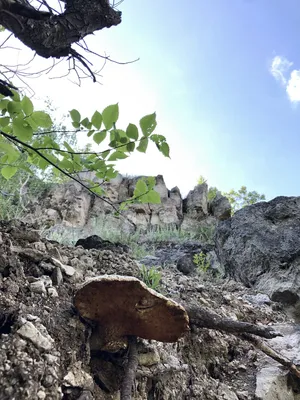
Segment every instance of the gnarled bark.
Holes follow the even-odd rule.
[[[52,15],[43,11],[34,10],[32,14],[32,18],[22,16],[22,12],[18,13],[9,6],[12,0],[8,2],[0,0],[0,24],[9,30],[28,47],[35,51],[39,55],[45,58],[53,57],[58,58],[75,54],[71,47],[73,43],[77,42],[89,34],[99,30],[120,24],[121,20],[121,13],[110,6],[108,0],[67,0],[65,6],[65,11],[59,15]]]

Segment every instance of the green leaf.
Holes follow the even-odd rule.
[[[110,154],[111,150],[108,150],[101,152],[102,158],[104,159]]]
[[[97,194],[97,195],[101,196],[105,193],[104,189],[99,186],[95,187],[94,187],[91,189],[93,193]],[[101,177],[100,179],[102,179]]]
[[[74,166],[72,162],[66,157],[65,157],[59,162],[59,166],[61,169],[65,169],[71,171],[69,170],[73,171],[74,170]]]
[[[40,158],[38,165],[38,167],[42,169],[43,170],[45,170],[49,165],[48,161],[44,160],[46,159]]]
[[[155,184],[156,186],[156,181],[155,177],[151,176],[150,176],[146,178],[148,187],[150,189],[154,188]]]
[[[158,144],[162,142],[166,141],[166,139],[163,135],[153,134],[150,137],[150,138],[153,142]]]
[[[116,171],[112,168],[111,168],[107,170],[105,176],[105,178],[109,180],[113,179],[118,176],[118,171]]]
[[[31,126],[21,117],[17,117],[13,119],[12,126],[14,135],[18,137],[21,141],[27,142],[31,140],[33,135],[33,130]]]
[[[31,115],[26,118],[26,122],[32,127],[33,131],[37,131],[39,129],[39,125],[37,123],[32,117]]]
[[[0,110],[4,110],[7,109],[7,106],[10,100],[6,99],[2,100],[0,102]]]
[[[101,130],[103,131],[97,132],[95,133],[93,137],[93,139],[98,145],[104,140],[105,140],[107,133],[107,131],[105,130]]]
[[[97,174],[95,174],[97,178],[102,179],[104,179],[105,175],[105,171],[101,171],[101,170],[97,172],[95,173]]]
[[[118,142],[115,140],[114,140],[110,142],[109,145],[112,149],[116,148],[118,146]]]
[[[8,102],[7,107],[7,111],[8,109],[9,114],[20,113],[22,109],[21,104],[20,102],[13,101],[9,101],[11,102]]]
[[[94,164],[93,166],[94,170],[103,170],[103,169],[105,166],[105,161],[103,160],[97,160]]]
[[[7,180],[14,176],[18,169],[17,167],[11,166],[5,166],[1,169],[1,173],[3,177]]]
[[[130,152],[134,151],[135,147],[135,142],[129,142],[126,146],[127,151]]]
[[[27,117],[29,115],[33,112],[34,108],[32,103],[30,99],[26,96],[24,96],[21,102],[22,109]]]
[[[128,142],[128,138],[126,137],[121,137],[120,139],[120,143],[126,144]]]
[[[130,123],[127,128],[126,130],[126,134],[129,138],[134,140],[138,140],[139,135],[137,126],[133,124]]]
[[[64,141],[63,144],[68,151],[72,153],[74,153],[74,149],[70,146],[68,142]]]
[[[116,122],[117,122],[119,115],[119,109],[118,104],[113,104],[115,105],[111,105],[105,108],[102,113],[103,122],[107,130],[111,129]]]
[[[31,117],[36,124],[40,127],[44,128],[48,128],[52,126],[52,121],[50,115],[43,111],[34,111],[31,115]]]
[[[80,122],[73,121],[72,124],[72,126],[76,129],[80,128]]]
[[[94,125],[96,129],[100,129],[102,122],[102,115],[97,111],[96,110],[92,117],[91,121],[93,125]]]
[[[165,157],[169,157],[169,145],[165,142],[163,142],[160,146],[160,150]]]
[[[73,109],[69,112],[71,117],[71,118],[73,122],[80,123],[81,117],[80,113],[75,109]]]
[[[13,97],[14,101],[19,102],[20,102],[20,96],[18,92],[19,91],[17,91],[13,89],[11,89],[12,93],[13,93]]]
[[[139,150],[137,151],[145,153],[147,149],[148,145],[148,138],[144,137],[140,140],[140,142],[136,150]]]
[[[129,156],[124,153],[120,151],[116,151],[112,153],[108,159],[108,161],[115,161],[119,159],[124,159],[128,157]]]
[[[0,120],[0,127],[4,127],[8,126],[8,125],[10,122],[10,118],[8,117],[1,117]]]
[[[111,131],[110,132],[110,141],[114,141],[119,142],[120,138],[120,132],[119,134],[118,130],[113,130]]]
[[[85,118],[80,122],[82,126],[83,125],[85,128],[89,129],[91,128],[91,124],[88,118],[87,117]]]
[[[139,179],[137,182],[134,192],[134,197],[137,197],[141,195],[146,193],[148,190],[148,189],[147,185],[143,179]]]
[[[8,161],[8,156],[9,155],[5,154],[1,156],[0,161],[2,164],[6,164]]]
[[[147,115],[143,117],[140,121],[140,126],[144,136],[148,136],[153,132],[157,125],[156,118],[156,113],[152,113],[154,114]]]
[[[35,175],[34,174],[30,168],[29,169],[28,165],[24,164],[20,163],[22,164],[18,164],[18,169],[21,169],[25,171],[31,175]]]
[[[154,190],[150,190],[147,195],[148,199],[147,203],[148,202],[153,204],[157,204],[161,203],[161,201],[159,193]]]

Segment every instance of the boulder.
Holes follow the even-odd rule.
[[[216,250],[220,261],[223,265],[227,274],[242,282],[249,287],[253,286],[260,291],[269,295],[272,300],[288,304],[294,304],[299,300],[300,294],[300,197],[278,197],[268,202],[261,202],[244,208],[235,213],[232,218],[222,222],[218,225],[215,238],[216,242]]]
[[[211,214],[216,218],[219,220],[225,220],[231,217],[231,206],[229,200],[218,191],[217,191],[216,195],[212,201],[208,205],[210,213]]]
[[[208,187],[206,183],[202,183],[204,184],[197,185],[194,189],[189,192],[187,196],[183,201],[183,211],[190,216],[193,216],[200,220],[204,218],[208,215],[207,198]]]

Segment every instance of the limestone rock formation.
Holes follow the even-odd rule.
[[[115,210],[103,200],[92,196],[75,182],[69,182],[56,186],[45,196],[32,205],[30,212],[27,218],[28,222],[37,221],[46,227],[55,226],[61,224],[72,227],[81,228],[86,232],[95,225],[99,227],[109,226],[110,231],[134,232],[135,230],[144,231],[151,229],[166,228],[173,228],[196,232],[203,225],[215,225],[219,219],[230,218],[230,206],[226,198],[219,195],[208,210],[207,189],[207,184],[197,185],[194,190],[190,191],[186,199],[183,199],[177,186],[169,191],[166,186],[162,175],[157,175],[155,189],[161,196],[161,204],[144,204],[138,203],[130,205],[127,210],[123,211],[121,216],[114,216]],[[133,196],[135,184],[140,177],[125,177],[118,175],[117,177],[104,185],[105,193],[104,199],[110,200],[118,209],[120,203]],[[81,173],[81,178],[97,181],[90,173],[88,175]]]

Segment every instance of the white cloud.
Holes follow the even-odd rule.
[[[278,81],[284,86],[289,99],[291,103],[296,103],[300,102],[300,70],[294,69],[291,71],[289,71],[293,63],[284,57],[278,56],[273,58],[270,69],[270,72],[277,81]]]
[[[286,87],[286,91],[291,102],[295,103],[296,102],[300,102],[300,70],[293,70],[291,73],[290,78],[288,82]]]
[[[287,80],[286,76],[288,72],[288,71],[293,64],[293,62],[291,62],[284,57],[279,56],[275,56],[272,61],[270,69],[271,74],[273,75],[275,79],[282,83],[283,85],[287,85]]]

